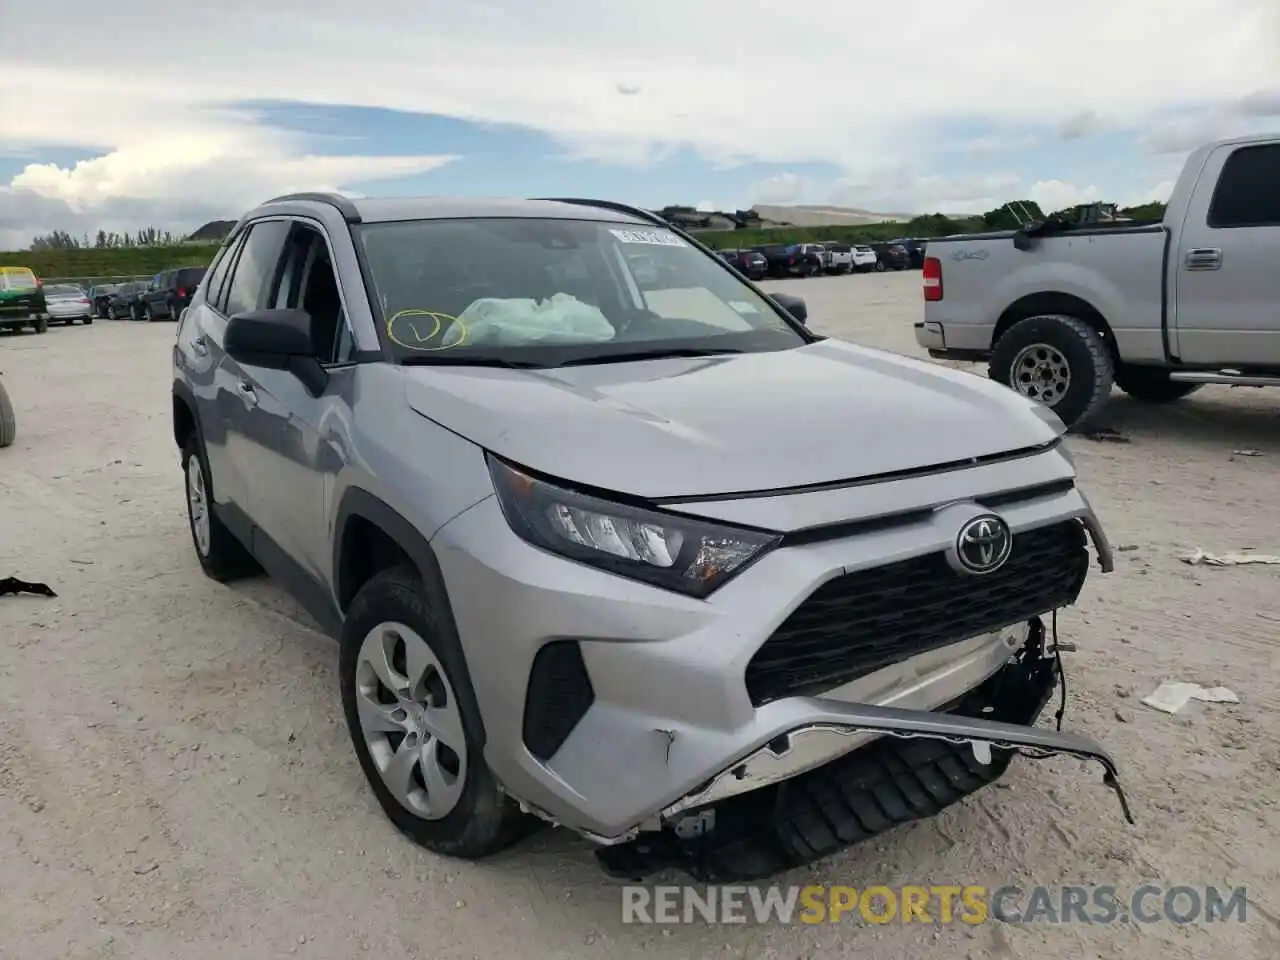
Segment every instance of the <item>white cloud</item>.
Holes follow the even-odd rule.
[[[849,182],[874,188],[858,205],[884,202],[916,209],[1004,200],[992,184],[941,175],[927,160],[954,150],[950,131],[970,118],[991,129],[1086,135],[1100,120],[1129,127],[1181,103],[1238,104],[1239,123],[1265,123],[1261,98],[1276,85],[1280,18],[1275,0],[1078,0],[1067,15],[1024,0],[975,0],[962,4],[901,0],[893,5],[790,4],[782,17],[767,0],[545,0],[537,4],[484,0],[462,5],[386,0],[375,10],[338,0],[297,4],[191,0],[180,18],[190,26],[177,55],[101,65],[103,39],[119,37],[122,24],[172,23],[173,5],[156,0],[46,0],[26,5],[0,36],[0,89],[22,90],[20,107],[0,109],[0,153],[11,155],[54,146],[88,149],[99,158],[71,169],[28,168],[21,181],[42,195],[115,217],[128,199],[145,197],[167,212],[200,203],[233,209],[279,188],[337,186],[428,168],[442,158],[362,156],[318,157],[299,139],[264,129],[250,112],[226,107],[244,101],[283,100],[385,107],[536,127],[561,139],[576,155],[638,165],[687,147],[715,160],[820,161],[842,166]],[[848,69],[852,50],[861,76],[893,77],[893,96],[857,96]],[[967,152],[998,162],[1001,139],[973,139]],[[904,175],[883,169],[890,157],[914,157],[924,172]],[[802,99],[782,93],[787,77],[817,77]],[[1061,63],[1045,54],[1044,37],[1073,55]],[[771,198],[788,190],[781,180],[763,188]],[[1087,71],[1070,66],[1087,54]],[[1181,138],[1160,135],[1164,148]]]
[[[1031,187],[1027,198],[1037,203],[1046,215],[1076,205],[1099,201],[1102,199],[1101,192],[1096,185],[1082,186],[1057,180],[1036,181]]]

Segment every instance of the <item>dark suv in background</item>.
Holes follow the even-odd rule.
[[[720,251],[719,256],[752,281],[757,281],[763,279],[769,275],[769,266],[765,255],[755,250],[741,250],[737,251]]]
[[[887,270],[907,270],[911,264],[910,254],[905,247],[897,243],[871,243],[871,248],[876,252],[877,260],[874,269],[878,272],[883,272]]]
[[[105,317],[110,320],[131,319],[141,319],[139,298],[146,291],[148,284],[142,281],[131,281],[119,285],[115,291],[109,295],[106,307]]]
[[[922,269],[925,256],[926,241],[912,238],[899,238],[890,241],[891,244],[901,246],[907,252],[909,260],[909,267],[913,269]]]
[[[190,303],[192,296],[206,272],[206,267],[189,267],[163,272],[157,275],[147,289],[138,299],[142,320],[171,319],[176,320]]]

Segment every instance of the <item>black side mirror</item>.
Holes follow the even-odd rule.
[[[807,307],[804,299],[798,296],[779,293],[773,295],[774,302],[799,322],[807,325]]]
[[[328,375],[315,356],[311,317],[305,311],[297,309],[267,309],[236,314],[229,319],[224,336],[224,349],[232,359],[241,364],[288,371],[294,374],[314,396],[318,396],[327,385]]]

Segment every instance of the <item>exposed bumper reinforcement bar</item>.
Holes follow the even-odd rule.
[[[710,827],[699,836],[683,840],[671,829],[643,834],[632,841],[596,850],[600,864],[612,875],[636,881],[663,869],[680,868],[703,883],[760,880],[824,857],[901,824],[932,816],[1001,777],[1017,753],[1034,759],[1063,754],[1097,762],[1104,768],[1104,783],[1116,792],[1126,820],[1134,822],[1118,781],[1116,763],[1106,750],[1086,737],[1033,726],[1061,677],[1055,657],[1030,656],[1010,664],[943,713],[862,706],[840,724],[842,730],[883,734],[876,741],[804,774],[712,805]],[[793,732],[794,738],[822,726]]]

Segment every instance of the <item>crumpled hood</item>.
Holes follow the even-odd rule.
[[[1035,405],[997,383],[967,373],[832,339],[786,351],[703,358],[665,359],[538,370],[450,367],[405,367],[408,403],[414,410],[492,452],[537,471],[582,484],[648,498],[732,494],[836,482],[951,463],[1050,443],[1059,433]]]

